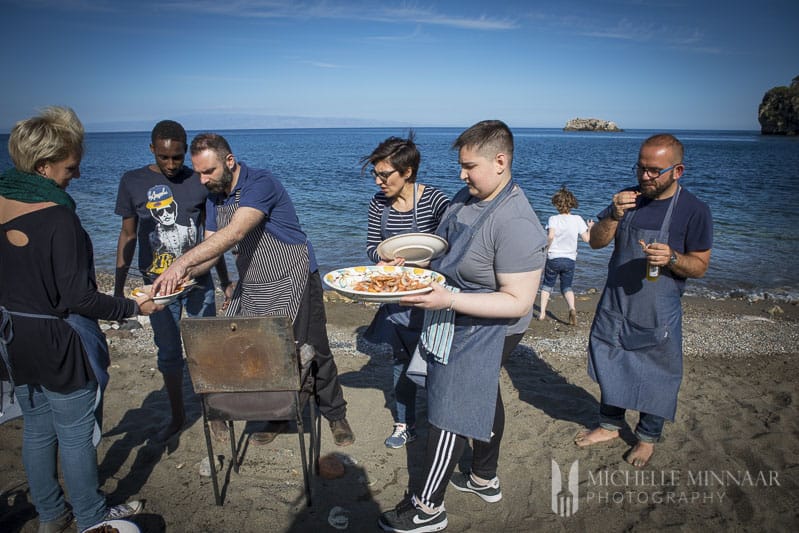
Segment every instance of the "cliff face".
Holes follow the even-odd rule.
[[[790,87],[781,86],[772,88],[764,96],[758,112],[758,119],[761,126],[761,133],[768,135],[799,135],[799,75],[792,80]]]
[[[624,131],[618,127],[615,122],[602,120],[594,118],[576,118],[568,121],[563,129],[565,131],[592,131],[615,132]]]

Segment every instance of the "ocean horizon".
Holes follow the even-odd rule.
[[[799,191],[799,138],[762,135],[756,130],[665,130],[676,135],[686,147],[686,172],[680,183],[710,205],[714,221],[714,243],[709,270],[704,278],[687,282],[687,293],[717,298],[772,298],[778,301],[799,302],[799,263],[796,259],[799,215],[793,201]],[[365,249],[368,202],[377,189],[368,173],[362,174],[358,161],[388,136],[407,136],[408,126],[391,127],[328,127],[216,130],[227,138],[237,158],[255,168],[269,168],[291,194],[304,228],[314,246],[322,274],[340,267],[369,264]],[[562,184],[570,187],[581,204],[573,213],[595,220],[617,190],[636,183],[632,171],[642,139],[664,130],[627,130],[620,132],[565,132],[560,128],[512,128],[515,139],[513,175],[526,194],[543,225],[556,211],[549,200]],[[113,271],[121,219],[113,213],[119,179],[125,171],[153,163],[149,147],[149,130],[116,132],[87,132],[80,179],[73,180],[68,190],[78,204],[77,212],[94,243],[97,270]],[[437,187],[451,197],[462,185],[458,175],[457,153],[449,147],[464,128],[446,127],[414,127],[422,158],[418,181]],[[579,248],[574,286],[577,293],[603,287],[612,246],[595,251],[583,243]],[[12,166],[7,151],[8,134],[0,134],[0,169]],[[189,130],[189,138],[201,130]]]

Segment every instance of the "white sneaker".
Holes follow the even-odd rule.
[[[103,522],[122,519],[135,515],[142,511],[144,507],[144,501],[132,500],[128,502],[108,508],[104,517]],[[98,527],[101,524],[97,524],[83,530],[82,533],[86,533]]]

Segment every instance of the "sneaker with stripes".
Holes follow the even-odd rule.
[[[440,531],[446,528],[448,524],[446,511],[443,505],[439,506],[433,513],[428,513],[423,510],[414,496],[406,497],[395,509],[383,513],[378,522],[379,526],[385,531],[401,533],[423,533]]]

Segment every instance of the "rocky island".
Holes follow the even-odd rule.
[[[618,127],[615,122],[602,120],[594,118],[575,118],[568,121],[563,129],[565,131],[589,131],[612,132],[620,132],[624,131]]]
[[[761,126],[761,134],[768,135],[799,135],[799,75],[792,80],[790,87],[782,86],[771,88],[764,96],[758,111],[758,119]]]

